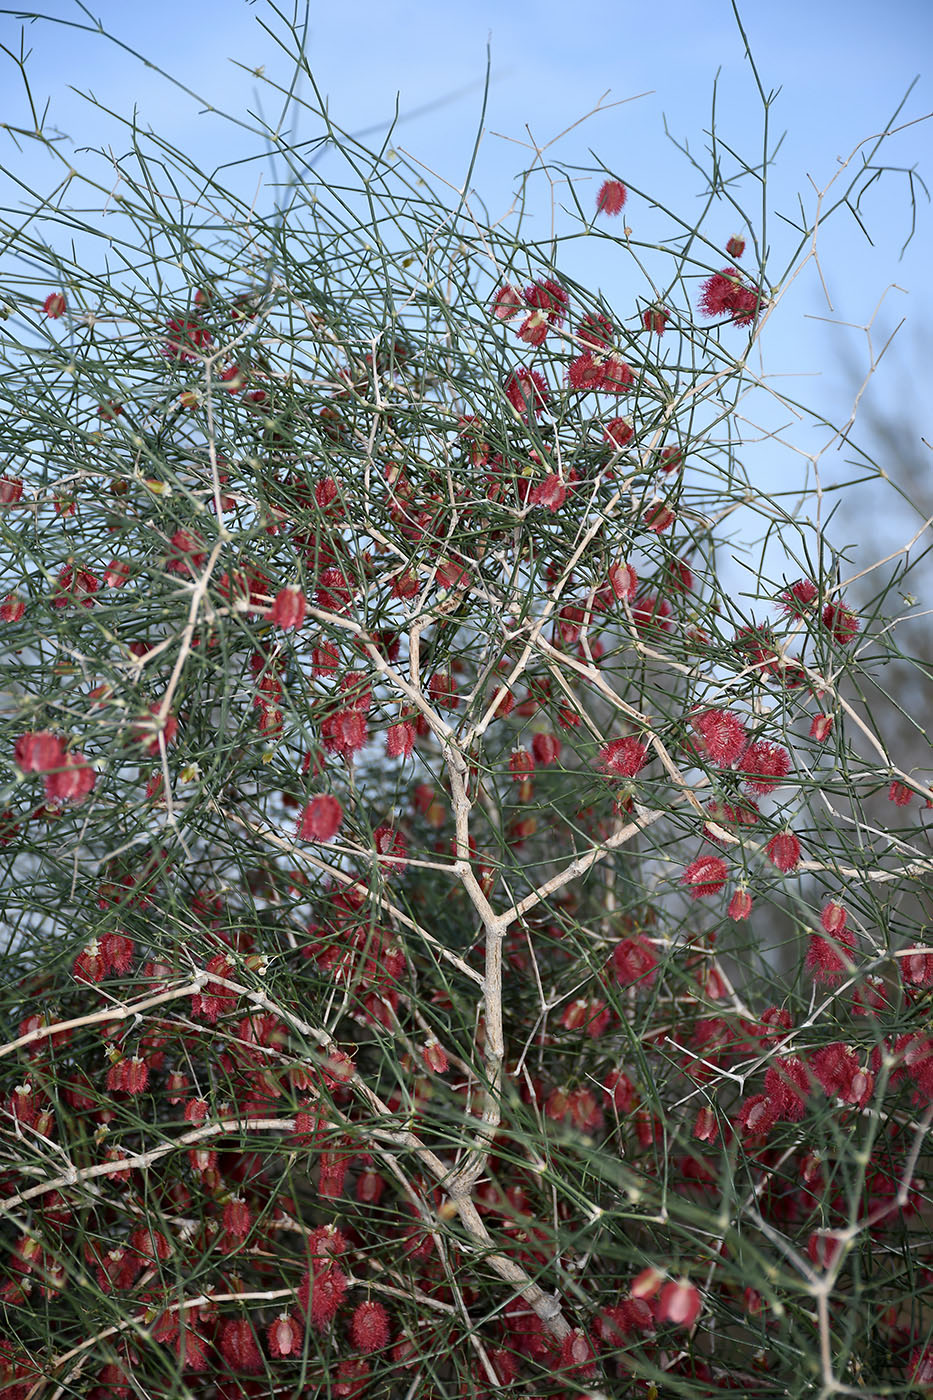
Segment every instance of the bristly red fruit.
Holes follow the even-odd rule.
[[[592,1378],[596,1373],[596,1352],[586,1333],[580,1328],[575,1328],[564,1337],[561,1345],[560,1362],[560,1370],[569,1372],[577,1378],[583,1380]]]
[[[816,714],[812,720],[808,736],[820,743],[826,742],[832,731],[834,719],[832,715]]]
[[[774,1106],[778,1117],[791,1121],[800,1121],[804,1115],[812,1084],[809,1072],[801,1059],[795,1056],[778,1057],[765,1074],[764,1091]]]
[[[283,1311],[269,1326],[266,1334],[270,1355],[276,1358],[283,1358],[300,1355],[303,1347],[303,1328],[296,1318]]]
[[[511,319],[521,310],[523,305],[521,292],[511,284],[505,283],[497,292],[493,300],[493,314],[497,319],[506,320]]]
[[[95,772],[85,759],[83,754],[74,751],[64,756],[62,768],[47,775],[44,780],[44,788],[47,799],[51,802],[69,802],[80,805],[94,788],[96,780]]]
[[[14,759],[23,772],[32,773],[46,773],[64,767],[65,751],[62,740],[51,731],[43,730],[23,734],[16,741],[14,747]]]
[[[390,1323],[389,1316],[384,1306],[376,1301],[363,1301],[356,1307],[351,1320],[351,1335],[355,1346],[361,1351],[368,1354],[383,1349],[388,1343],[390,1331]]]
[[[729,918],[735,921],[740,921],[748,918],[752,910],[753,900],[747,890],[741,889],[735,891],[732,896],[727,911]]]
[[[448,1058],[443,1046],[432,1036],[422,1048],[422,1060],[429,1071],[440,1074],[446,1073],[448,1066]]]
[[[277,593],[269,616],[273,622],[284,629],[300,629],[304,621],[307,608],[307,601],[303,591],[297,586],[291,585],[282,589]]]
[[[778,833],[770,839],[765,848],[765,852],[772,864],[783,873],[787,873],[795,869],[799,863],[801,854],[800,841],[793,832],[786,831]]]
[[[657,1316],[660,1321],[666,1321],[680,1327],[691,1327],[699,1315],[702,1305],[702,1300],[698,1289],[685,1278],[665,1284],[661,1291],[657,1307]]]
[[[230,1366],[238,1370],[254,1374],[263,1369],[263,1359],[256,1342],[252,1327],[248,1319],[244,1317],[226,1320],[223,1325],[220,1336],[220,1349],[223,1356]]]
[[[646,765],[648,753],[647,746],[632,736],[614,740],[600,750],[598,757],[600,765],[611,777],[633,777]]]
[[[311,1268],[305,1273],[298,1290],[298,1303],[316,1330],[323,1331],[333,1319],[345,1295],[347,1288],[347,1278],[340,1266],[331,1260],[313,1259]]]
[[[318,794],[304,808],[298,821],[297,840],[327,842],[333,839],[340,827],[343,819],[343,809],[339,800],[331,794]]]
[[[810,579],[801,578],[792,584],[779,595],[778,601],[782,611],[789,616],[799,619],[805,618],[818,598],[818,588]]]
[[[823,626],[831,633],[834,640],[840,645],[845,646],[849,644],[858,633],[860,624],[856,614],[840,601],[834,603],[830,602],[826,604],[821,615]]]
[[[745,750],[747,743],[746,731],[739,718],[727,710],[711,709],[692,716],[691,725],[701,738],[701,746],[717,766],[730,766]]]
[[[654,307],[644,310],[642,317],[642,321],[644,329],[659,336],[664,334],[671,314],[668,310],[662,307]]]
[[[529,495],[529,500],[532,505],[544,506],[554,514],[564,503],[567,494],[566,487],[558,474],[552,472],[533,488]]]
[[[395,757],[408,758],[413,751],[415,739],[415,729],[413,724],[406,720],[390,726],[386,734],[386,752],[389,757]]]
[[[611,961],[615,977],[621,986],[630,986],[638,984],[649,986],[654,982],[657,969],[657,957],[651,945],[643,938],[635,936],[622,939],[613,949]]]
[[[634,435],[634,430],[631,423],[623,417],[616,417],[606,423],[603,430],[604,440],[615,450],[621,450],[631,441]]]
[[[856,940],[853,932],[841,925],[828,936],[812,934],[809,939],[805,967],[815,982],[829,986],[836,985],[848,975],[851,969]]]
[[[627,188],[618,180],[607,180],[602,185],[597,195],[596,204],[597,213],[602,212],[612,216],[618,215],[626,203],[627,195]]]
[[[506,396],[517,414],[526,421],[533,421],[547,406],[549,396],[546,382],[540,373],[520,366],[507,379],[504,386]]]
[[[699,305],[700,313],[706,317],[715,318],[728,315],[736,325],[747,325],[756,318],[760,305],[760,294],[743,280],[742,275],[735,267],[728,267],[713,275],[702,284]]]
[[[739,775],[748,789],[757,794],[764,795],[773,792],[790,771],[790,757],[783,747],[766,740],[756,740],[749,745],[742,757],[739,766]]]
[[[61,317],[66,309],[66,299],[63,293],[57,292],[49,295],[46,299],[43,305],[43,309],[47,317],[51,319],[57,319]]]
[[[544,768],[557,762],[561,751],[561,744],[559,739],[552,733],[540,732],[535,734],[532,739],[532,749],[535,760]]]
[[[728,867],[722,858],[711,856],[703,856],[693,861],[684,872],[681,878],[681,883],[688,885],[693,899],[711,896],[719,892],[724,886],[728,877]]]

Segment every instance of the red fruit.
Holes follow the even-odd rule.
[[[242,1196],[234,1196],[224,1205],[223,1218],[224,1228],[229,1235],[238,1239],[244,1239],[249,1233],[252,1222],[251,1211]]]
[[[448,1067],[448,1058],[443,1046],[433,1037],[425,1043],[422,1049],[422,1058],[427,1070],[440,1074],[445,1073]]]
[[[681,882],[691,887],[691,897],[695,899],[716,894],[723,888],[728,877],[728,868],[725,861],[718,857],[706,856],[697,858],[687,868],[681,878]]]
[[[529,500],[532,505],[543,505],[554,514],[564,503],[566,498],[566,488],[559,475],[552,473],[532,489],[529,496]]]
[[[143,1092],[148,1084],[149,1068],[145,1061],[138,1056],[127,1059],[123,1059],[111,1066],[107,1076],[107,1088],[113,1091],[123,1092],[130,1095],[135,1095]]]
[[[643,522],[648,529],[659,534],[668,529],[675,521],[676,517],[674,511],[662,502],[658,502],[648,507],[643,516]]]
[[[171,1256],[172,1248],[169,1239],[161,1232],[149,1227],[141,1226],[130,1233],[128,1244],[143,1260],[153,1263],[157,1261],[165,1261]]]
[[[714,1112],[709,1105],[705,1105],[699,1109],[693,1132],[693,1137],[700,1141],[715,1142],[719,1134],[719,1125]]]
[[[736,1122],[744,1130],[747,1137],[766,1137],[779,1115],[776,1104],[769,1094],[760,1094],[749,1097],[740,1104]]]
[[[730,712],[720,709],[712,709],[692,716],[691,723],[701,738],[700,746],[718,766],[729,766],[745,751],[747,743],[746,731],[740,720]]]
[[[46,299],[43,305],[43,309],[47,317],[51,319],[57,319],[62,316],[66,308],[66,300],[64,294],[60,292],[56,292],[49,295]]]
[[[110,969],[120,974],[127,972],[131,965],[135,949],[133,941],[124,935],[116,933],[107,933],[100,938],[100,947],[101,953]]]
[[[560,1362],[561,1369],[568,1372],[581,1379],[590,1379],[596,1374],[596,1354],[592,1344],[586,1333],[580,1328],[575,1328],[564,1337],[561,1345]]]
[[[412,753],[415,739],[415,729],[413,724],[406,720],[390,727],[386,735],[386,751],[388,756],[407,758]]]
[[[841,602],[827,603],[822,612],[822,623],[831,633],[835,641],[840,645],[846,646],[852,641],[859,631],[859,622],[856,614]]]
[[[653,307],[645,310],[642,315],[642,322],[644,329],[660,336],[664,334],[671,313],[663,307]]]
[[[21,479],[2,476],[0,480],[0,506],[4,506],[17,503],[21,498],[23,493],[23,483]]]
[[[668,474],[672,473],[681,469],[684,463],[683,449],[675,445],[669,445],[661,451],[659,462],[660,470]]]
[[[249,1319],[245,1318],[230,1319],[224,1322],[220,1335],[220,1349],[224,1358],[232,1368],[249,1373],[257,1373],[263,1369],[263,1360]]]
[[[817,714],[812,719],[808,736],[819,742],[824,742],[829,738],[833,725],[833,715]]]
[[[303,1330],[297,1319],[286,1312],[282,1312],[269,1326],[266,1333],[270,1356],[277,1358],[296,1356],[302,1352]]]
[[[72,752],[65,755],[61,769],[46,776],[44,783],[44,788],[47,799],[52,802],[72,801],[77,805],[84,801],[93,789],[96,781],[96,774],[80,752]]]
[[[624,206],[627,198],[627,190],[622,182],[615,180],[607,180],[602,185],[597,195],[596,205],[597,213],[602,212],[614,217],[619,214]]]
[[[765,852],[772,864],[782,872],[786,873],[796,868],[800,859],[801,852],[799,840],[794,833],[785,831],[776,834],[766,845]]]
[[[339,1400],[354,1400],[366,1392],[370,1373],[370,1365],[363,1358],[349,1358],[339,1362],[333,1386],[333,1395]]]
[[[925,988],[933,986],[933,952],[922,948],[905,949],[905,955],[898,960],[902,981],[908,986]]]
[[[691,1327],[701,1311],[702,1301],[699,1290],[686,1279],[681,1279],[675,1282],[669,1282],[662,1288],[657,1307],[658,1320],[671,1322],[678,1327]]]
[[[385,1347],[389,1339],[390,1325],[389,1315],[383,1305],[376,1301],[363,1301],[356,1307],[351,1320],[351,1334],[355,1346],[364,1353],[372,1353]]]
[[[24,734],[17,739],[14,748],[14,759],[22,771],[44,773],[62,768],[65,762],[65,750],[61,739],[50,731],[44,730]]]
[[[524,749],[517,749],[512,752],[509,761],[509,771],[515,781],[522,782],[529,775],[535,771],[535,765],[533,757]]]
[[[520,367],[507,378],[503,391],[518,415],[527,421],[536,418],[546,406],[548,401],[548,392],[546,382],[537,371]]]
[[[331,794],[318,794],[304,807],[298,824],[297,839],[304,841],[328,842],[335,836],[342,823],[343,811],[340,801]]]
[[[773,792],[790,770],[790,759],[786,750],[780,746],[765,740],[757,740],[750,744],[743,755],[739,766],[741,778],[752,792],[763,795]]]
[[[340,663],[340,657],[336,646],[329,642],[324,642],[319,646],[312,649],[312,676],[316,677],[330,674],[337,671]]]
[[[598,754],[600,765],[609,775],[617,777],[634,777],[646,763],[648,753],[647,746],[631,736],[611,741]]]
[[[508,320],[515,316],[522,307],[522,297],[520,291],[507,282],[497,292],[493,300],[493,315],[499,320]]]
[[[438,708],[455,709],[459,706],[459,698],[456,693],[456,684],[452,677],[449,673],[435,672],[428,685],[428,692],[432,701]]]
[[[7,594],[0,605],[0,620],[7,622],[18,622],[24,615],[26,606],[25,601],[14,592]]]
[[[627,563],[619,562],[610,566],[608,577],[609,582],[616,597],[620,599],[630,598],[634,596],[638,583],[637,575],[633,567]]]
[[[577,336],[581,344],[588,350],[597,351],[608,349],[615,334],[615,329],[612,323],[600,313],[587,313],[577,328]]]
[[[853,960],[851,955],[856,943],[855,934],[840,925],[830,938],[814,934],[810,936],[805,966],[815,982],[829,986],[839,983],[848,975]]]
[[[729,918],[735,921],[740,921],[749,917],[753,903],[751,895],[745,890],[736,890],[732,896],[727,910]]]
[[[136,743],[140,744],[145,752],[153,757],[160,752],[159,733],[163,734],[166,747],[172,744],[177,736],[178,726],[177,718],[168,713],[161,722],[159,718],[160,704],[155,704],[149,707],[148,715],[136,723],[131,730],[131,736]]]
[[[276,594],[270,614],[271,621],[284,629],[300,629],[304,621],[307,608],[307,600],[302,590],[296,586],[287,586]]]
[[[756,317],[760,304],[760,293],[744,282],[741,273],[733,267],[728,267],[710,277],[702,284],[699,302],[699,309],[702,315],[710,317],[729,315],[735,324],[747,324]]]
[[[633,621],[638,631],[644,633],[658,630],[666,632],[671,631],[671,624],[668,620],[672,611],[671,605],[666,598],[659,598],[652,594],[644,594],[635,603],[632,609]]]
[[[387,879],[404,871],[406,863],[407,847],[405,839],[402,833],[389,826],[378,826],[373,833],[373,842],[375,850],[379,855],[388,856],[389,860],[380,863]]]
[[[560,754],[561,746],[559,739],[553,734],[542,732],[534,735],[532,739],[532,750],[536,761],[543,766],[548,766],[556,762]]]
[[[342,1269],[334,1262],[315,1259],[311,1269],[307,1270],[298,1289],[298,1303],[317,1331],[325,1330],[334,1317],[347,1290],[347,1279]]]
[[[765,1094],[773,1106],[777,1117],[797,1122],[803,1118],[811,1086],[811,1079],[806,1066],[797,1056],[779,1057],[766,1073],[764,1085]]]
[[[125,562],[114,559],[109,563],[104,572],[102,581],[106,587],[117,588],[122,587],[130,575],[130,566]]]
[[[639,984],[650,986],[656,976],[657,958],[651,945],[640,937],[629,937],[621,940],[614,948],[612,954],[612,964],[614,973],[619,983],[624,986]]]
[[[165,328],[173,334],[164,344],[162,354],[169,358],[177,359],[183,362],[194,362],[197,358],[195,351],[210,346],[211,337],[208,331],[199,325],[196,320],[170,319]]]
[[[368,739],[368,732],[365,715],[355,706],[332,714],[322,723],[321,730],[322,740],[326,749],[330,752],[338,753],[346,759],[350,759],[354,752],[364,747]]]
[[[92,983],[100,982],[105,978],[109,969],[109,962],[103,949],[101,941],[92,939],[76,957],[73,964],[72,973],[76,980]]]
[[[634,429],[631,423],[625,417],[616,417],[609,420],[605,425],[603,431],[604,439],[614,451],[623,449],[632,439],[634,435]]]
[[[790,616],[801,619],[806,617],[817,598],[819,590],[815,584],[809,579],[801,578],[792,584],[779,595],[778,603],[784,613]]]

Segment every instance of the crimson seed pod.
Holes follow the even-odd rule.
[[[266,1334],[270,1355],[276,1358],[286,1358],[302,1354],[304,1333],[300,1322],[293,1316],[283,1311],[269,1326]]]
[[[383,1305],[376,1301],[364,1301],[357,1306],[352,1316],[350,1325],[351,1335],[355,1346],[362,1352],[371,1353],[383,1349],[388,1343],[390,1331],[389,1315]]]

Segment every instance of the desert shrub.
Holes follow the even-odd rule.
[[[627,187],[624,163],[570,171],[554,239],[530,238],[522,211],[495,222],[390,149],[369,150],[318,112],[323,164],[279,139],[275,158],[289,173],[272,208],[255,207],[159,138],[126,125],[127,154],[70,172],[65,194],[4,220],[0,522],[3,545],[2,881],[5,925],[0,1179],[3,1262],[0,1395],[535,1395],[886,1395],[933,1387],[928,1284],[932,944],[914,914],[930,883],[929,776],[900,766],[858,696],[893,654],[905,552],[856,616],[847,599],[845,549],[805,490],[767,492],[755,472],[754,404],[787,406],[752,358],[823,218],[873,178],[859,157],[813,205],[778,272],[769,264],[758,199],[767,163],[690,169],[705,198],[698,223]],[[630,302],[614,307],[567,269],[581,240],[605,240],[629,266]],[[859,815],[879,788],[891,799],[885,829]],[[741,589],[729,555],[745,551]]]

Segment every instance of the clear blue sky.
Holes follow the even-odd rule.
[[[760,148],[760,106],[729,0],[623,0],[585,5],[478,0],[454,6],[441,0],[357,0],[353,5],[311,4],[310,65],[338,123],[354,131],[390,117],[399,94],[403,113],[472,85],[472,91],[399,129],[394,139],[455,185],[463,179],[476,132],[488,42],[492,58],[492,83],[481,156],[473,180],[493,216],[506,211],[515,175],[528,161],[526,125],[541,144],[584,115],[608,89],[609,101],[650,94],[597,115],[563,140],[557,154],[568,163],[591,164],[588,147],[628,180],[676,205],[697,185],[663,131],[663,117],[676,137],[701,148],[719,68],[718,131],[751,161]],[[778,207],[795,213],[796,193],[825,183],[858,142],[880,130],[915,76],[921,77],[900,120],[911,120],[933,109],[933,2],[914,0],[743,0],[742,16],[766,89],[782,87],[771,121],[786,136],[772,184]],[[25,25],[35,99],[51,99],[49,121],[79,146],[120,140],[101,115],[68,88],[90,91],[105,105],[127,114],[135,103],[141,119],[209,166],[238,155],[236,132],[101,37],[43,21]],[[278,115],[269,93],[231,58],[287,81],[290,65],[258,21],[277,24],[265,0],[160,0],[98,0],[91,12],[105,27],[215,105],[240,115],[260,101],[267,116]],[[838,320],[865,324],[891,282],[878,322],[879,343],[904,314],[909,320],[890,363],[910,364],[912,330],[930,327],[933,210],[918,193],[918,231],[901,262],[897,259],[911,222],[907,179],[889,176],[870,195],[864,210],[874,248],[844,212],[826,232],[823,264]],[[830,315],[812,268],[768,336],[769,370],[824,376],[800,387],[831,416],[844,406],[828,328],[807,317]],[[911,126],[890,142],[887,160],[933,178],[933,122]],[[0,54],[0,122],[28,125],[28,106],[15,67]],[[32,151],[21,157],[0,131],[0,160],[45,189],[53,176]],[[75,0],[45,0],[45,15],[88,24]],[[18,50],[21,23],[12,10],[0,10],[0,43]],[[871,386],[888,406],[898,401],[897,371]],[[597,276],[612,302],[612,270],[600,264]],[[840,331],[860,354],[865,337]],[[723,242],[735,220],[723,209]],[[634,225],[640,212],[632,200],[625,217]],[[316,134],[308,117],[298,137]],[[785,236],[777,222],[771,228],[777,243]]]

